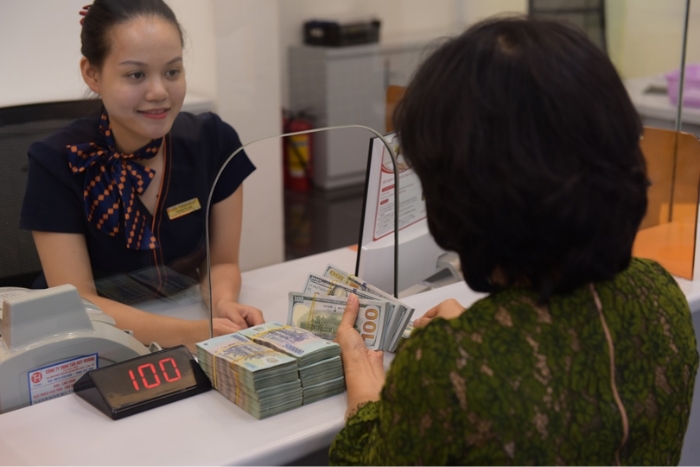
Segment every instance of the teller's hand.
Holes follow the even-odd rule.
[[[244,328],[230,320],[226,318],[213,318],[212,325],[213,323],[213,331],[214,337],[233,333],[237,332]],[[207,321],[207,329],[208,327],[208,319]]]
[[[435,318],[440,317],[447,320],[456,318],[462,314],[466,308],[454,299],[448,299],[427,311],[422,317],[415,320],[413,325],[416,327],[424,327],[428,324]]]
[[[243,329],[264,323],[265,322],[261,311],[257,308],[232,301],[223,301],[218,303],[214,311],[214,316],[217,318],[225,318],[229,320],[233,323],[240,327],[238,330]]]

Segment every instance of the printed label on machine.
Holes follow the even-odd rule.
[[[27,373],[31,405],[62,396],[73,392],[73,385],[84,373],[97,368],[98,354],[95,353],[56,363],[45,367],[30,371]]]

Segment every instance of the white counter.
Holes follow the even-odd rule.
[[[342,426],[345,409],[345,395],[340,395],[263,420],[256,419],[212,389],[205,393],[117,421],[112,420],[77,396],[70,395],[0,415],[0,465],[179,465],[281,465],[328,445]],[[329,261],[353,271],[356,253],[347,248],[244,273],[241,302],[253,304],[263,309],[267,320],[287,321],[287,292],[303,287],[308,272],[323,270]]]

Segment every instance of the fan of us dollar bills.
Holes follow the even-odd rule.
[[[310,274],[302,292],[290,292],[287,324],[308,330],[320,337],[331,340],[335,338],[349,294],[355,294],[359,300],[359,311],[355,327],[363,338],[369,349],[394,352],[401,340],[409,335],[412,328],[411,320],[414,310],[389,294],[332,265],[328,265],[322,275]]]

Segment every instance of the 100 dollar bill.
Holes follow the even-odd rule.
[[[305,287],[303,292],[311,295],[315,294],[342,297],[347,297],[351,294],[355,294],[359,300],[377,300],[385,302],[385,323],[382,335],[382,347],[387,348],[387,344],[390,339],[386,336],[394,332],[391,328],[390,324],[393,320],[395,308],[394,304],[384,298],[345,283],[339,282],[326,277],[313,274],[309,274]]]
[[[358,277],[348,273],[333,265],[329,264],[326,269],[323,275],[330,279],[364,291],[373,295],[381,299],[389,301],[394,306],[390,322],[388,324],[390,334],[386,336],[388,341],[386,344],[387,350],[394,351],[403,332],[410,321],[414,311],[412,307],[407,306],[391,295],[376,287],[367,283]]]
[[[326,276],[322,276],[314,274],[309,274],[304,290],[305,293],[310,294],[317,293],[323,295],[346,297],[351,293],[357,295],[359,299],[389,301],[384,298],[372,293],[349,282],[339,281]],[[393,309],[393,304],[389,303]]]
[[[308,330],[322,338],[332,339],[336,337],[338,328],[347,303],[347,297],[342,297],[296,292],[289,292],[288,324]],[[374,350],[384,350],[383,336],[387,317],[387,301],[360,299],[358,316],[355,323],[355,327],[364,340],[368,348]]]

